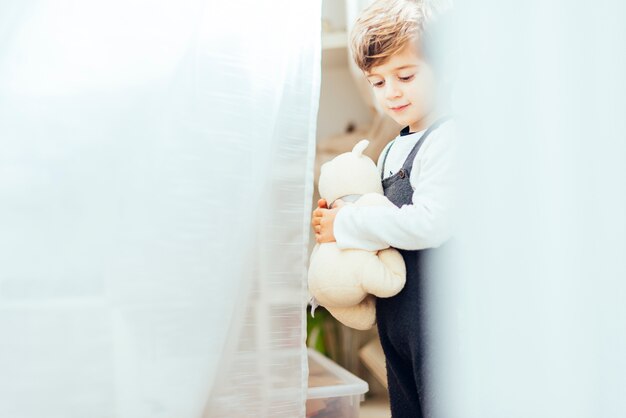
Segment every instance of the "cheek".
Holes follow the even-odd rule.
[[[372,88],[372,90],[374,97],[375,101],[376,101],[380,108],[386,110],[387,108],[386,103],[386,99],[384,93],[384,89],[380,88]]]
[[[436,94],[436,81],[432,70],[429,66],[424,72],[423,77],[421,81],[423,86],[424,94],[430,100],[428,101],[433,101]]]
[[[385,100],[384,93],[384,89],[382,88],[376,88],[372,87],[372,89],[375,99],[380,103]]]
[[[413,100],[420,103],[425,107],[429,107],[434,100],[435,94],[435,88],[434,79],[426,75],[415,80],[415,84],[412,89],[412,93],[411,95]]]

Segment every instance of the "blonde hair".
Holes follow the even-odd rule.
[[[437,2],[425,0],[377,0],[365,9],[357,20],[351,32],[350,46],[353,58],[357,66],[364,72],[368,72],[371,68],[382,64],[395,54],[399,52],[408,45],[412,43],[417,47],[427,24],[434,18],[435,14],[447,9],[448,5],[443,2]]]

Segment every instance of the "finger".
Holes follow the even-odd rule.
[[[322,208],[318,209],[316,213],[315,213],[313,217],[317,219],[321,219],[322,218],[326,215],[329,210],[330,209],[320,209]]]
[[[324,199],[319,199],[318,202],[318,207],[321,208],[327,208],[327,201]]]

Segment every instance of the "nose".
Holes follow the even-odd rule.
[[[402,94],[402,92],[398,85],[395,81],[390,81],[386,83],[386,87],[385,94],[386,99],[394,99],[400,97]]]

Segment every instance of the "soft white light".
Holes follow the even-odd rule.
[[[42,1],[0,3],[0,232],[0,416],[18,418],[162,418],[250,416],[303,417],[306,392],[306,353],[304,344],[305,270],[319,78],[319,2],[203,1]]]
[[[626,155],[626,92],[625,5],[619,1],[605,1],[584,6],[567,2],[504,2],[491,0],[458,4],[461,38],[457,100],[462,136],[462,220],[455,254],[445,261],[454,272],[435,288],[434,310],[439,319],[435,353],[441,416],[489,418],[618,417],[626,410],[626,325],[626,281],[626,165],[623,160]]]

